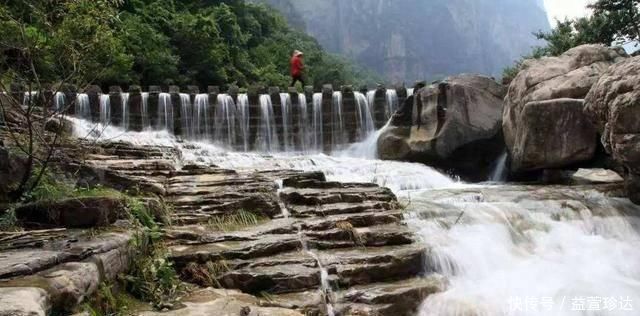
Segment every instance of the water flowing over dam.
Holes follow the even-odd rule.
[[[210,142],[219,146],[236,151],[287,152],[329,152],[346,149],[352,144],[361,142],[384,125],[412,89],[390,89],[380,88],[369,91],[354,91],[349,87],[344,87],[339,91],[333,91],[332,86],[325,86],[321,92],[306,91],[302,94],[294,90],[285,93],[270,87],[269,93],[257,94],[228,92],[223,94],[212,88],[208,93],[199,93],[195,88],[189,93],[180,93],[176,88],[164,93],[156,88],[149,92],[134,91],[125,93],[118,87],[112,87],[110,93],[102,93],[96,86],[85,93],[69,93],[57,92],[54,99],[56,109],[69,108],[66,113],[71,116],[110,126],[121,127],[126,131],[166,131],[185,140]]]
[[[575,315],[575,305],[590,298],[602,304],[616,302],[615,309],[602,312],[597,315],[631,315],[625,302],[640,302],[640,255],[636,250],[640,245],[639,227],[638,208],[626,199],[610,197],[594,188],[488,184],[472,185],[459,182],[427,166],[420,164],[376,160],[374,156],[360,156],[363,151],[345,149],[331,154],[286,152],[270,153],[230,151],[210,143],[196,142],[180,142],[168,130],[126,131],[119,127],[106,127],[102,137],[140,145],[169,146],[179,149],[182,158],[176,164],[214,165],[235,170],[287,170],[322,171],[330,181],[372,183],[391,188],[405,206],[404,221],[427,248],[423,274],[443,277],[448,282],[445,290],[427,297],[416,313],[420,316],[512,315]],[[279,137],[272,127],[271,112],[263,111],[265,124],[261,125],[262,146],[270,147],[274,138]],[[331,126],[310,123],[309,145],[316,146],[317,136],[331,131]],[[78,137],[90,135],[93,122],[73,119]],[[271,100],[264,94],[261,106],[269,107]],[[323,281],[320,292],[328,293],[330,285]],[[331,258],[318,255],[319,267]],[[363,142],[351,147],[366,144],[377,136],[373,133]],[[525,300],[535,300],[536,304],[525,308]],[[320,95],[315,95],[313,104],[319,104]],[[334,308],[328,303],[327,310]]]
[[[640,299],[640,227],[640,209],[625,198],[617,197],[616,188],[604,186],[537,186],[496,183],[467,184],[423,164],[378,160],[375,151],[377,138],[392,114],[402,103],[407,92],[382,89],[363,92],[326,89],[321,92],[283,93],[276,90],[261,94],[150,92],[112,92],[108,94],[92,92],[55,96],[56,109],[69,108],[76,137],[131,143],[134,147],[157,146],[172,149],[179,153],[174,163],[177,169],[188,165],[215,166],[241,172],[267,172],[289,170],[324,173],[328,181],[350,183],[375,184],[391,189],[403,206],[403,222],[425,249],[421,275],[444,280],[442,289],[420,301],[415,313],[420,316],[512,315],[635,315],[632,310]],[[325,252],[307,247],[304,252],[315,260],[322,281],[318,287],[330,316],[339,305],[340,291],[331,280],[338,278],[335,268],[327,268],[328,263],[337,260]],[[499,181],[503,178],[507,156],[503,155],[494,163],[495,171],[492,180]],[[588,301],[601,307],[598,314],[591,314],[580,306]],[[296,221],[296,215],[283,207],[282,217]],[[302,232],[299,238],[304,246],[307,236]],[[280,183],[280,193],[286,191]]]

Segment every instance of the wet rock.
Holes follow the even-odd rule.
[[[440,276],[435,275],[422,278],[410,279],[387,283],[379,283],[362,286],[357,286],[341,294],[341,304],[345,306],[345,312],[358,310],[350,306],[355,305],[367,309],[365,306],[377,312],[377,315],[384,316],[412,316],[425,298],[432,294],[443,291],[446,287],[446,281]]]
[[[30,288],[0,288],[0,316],[44,316],[48,315],[50,306],[49,307],[48,295],[43,289],[32,287]]]
[[[6,147],[0,147],[0,179],[3,179],[0,182],[0,203],[11,201],[16,196],[13,196],[13,190],[18,186],[19,182],[26,170],[26,157],[20,156],[13,153]]]
[[[109,252],[115,249],[127,249],[131,235],[124,233],[107,233],[92,238],[88,240],[79,240],[74,237],[42,244],[37,248],[28,248],[11,250],[0,252],[0,279],[33,274],[53,267],[58,264],[73,261],[80,261],[92,256]]]
[[[125,214],[125,204],[121,198],[105,197],[85,197],[81,198],[74,198],[56,201],[52,201],[46,200],[28,204],[16,208],[15,213],[22,226],[27,227],[53,227],[82,228],[101,227],[110,225]]]
[[[640,187],[637,181],[640,177],[640,124],[638,118],[640,114],[640,55],[620,62],[610,67],[595,84],[587,96],[585,104],[585,112],[597,127],[599,132],[602,136],[601,140],[607,152],[619,163],[625,166],[629,174],[626,178],[629,196],[635,202],[640,203],[640,196],[635,188]]]
[[[53,117],[48,119],[45,123],[45,130],[49,132],[55,133],[59,133],[61,135],[71,135],[73,131],[73,127],[72,123],[65,119]]]
[[[525,171],[541,169],[562,167],[573,163],[590,160],[596,151],[596,131],[583,113],[583,99],[565,99],[526,102],[520,113],[520,120],[510,152],[512,156],[511,169],[518,171]]]
[[[129,243],[130,236],[126,234],[105,234],[88,240],[74,241],[61,240],[42,245],[43,249],[27,249],[16,251],[2,252],[0,256],[0,267],[8,267],[0,270],[0,288],[40,288],[46,292],[47,305],[55,312],[65,314],[73,310],[82,302],[95,293],[100,283],[114,281],[117,275],[126,271],[131,257],[131,251]],[[0,291],[0,302],[2,296]]]
[[[580,184],[586,184],[609,183],[615,183],[624,181],[624,179],[614,171],[603,169],[579,169],[577,172],[573,173],[571,177],[574,182]]]
[[[501,130],[502,101],[506,92],[505,88],[490,78],[476,75],[460,75],[448,78],[443,81],[421,89],[417,94],[413,103],[405,103],[404,107],[393,117],[389,128],[383,132],[378,141],[378,151],[381,159],[405,160],[421,162],[441,168],[458,170],[462,175],[472,178],[484,180],[490,171],[485,168],[493,162],[503,149]],[[402,116],[406,120],[399,120]]]
[[[185,299],[186,308],[165,312],[145,312],[138,314],[141,316],[202,316],[206,315],[227,316],[238,316],[242,315],[251,316],[304,316],[296,311],[288,309],[273,307],[266,307],[258,306],[259,300],[252,296],[231,290],[224,290],[206,289],[197,292]]]
[[[319,287],[320,283],[320,272],[318,268],[305,266],[306,265],[286,264],[288,265],[264,266],[257,268],[241,269],[229,272],[225,274],[220,278],[220,282],[227,288],[238,289],[248,293],[257,294],[261,292],[266,291],[273,293],[283,293],[314,289]]]
[[[593,127],[588,126],[586,118],[577,110],[580,101],[569,99],[584,99],[591,88],[610,65],[625,58],[626,54],[620,49],[609,48],[599,45],[584,45],[572,49],[560,56],[525,61],[523,68],[511,83],[505,101],[503,116],[503,127],[504,137],[511,159],[511,171],[516,172],[566,166],[593,158],[596,146]]]

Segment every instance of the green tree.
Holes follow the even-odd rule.
[[[52,157],[64,140],[61,136],[63,129],[52,132],[45,131],[46,122],[56,114],[65,113],[65,109],[54,109],[53,94],[67,83],[82,87],[97,80],[110,80],[129,75],[132,62],[115,33],[113,26],[117,21],[117,1],[105,0],[73,0],[51,1],[21,0],[17,1],[6,1],[0,4],[0,55],[0,90],[10,91],[10,84],[22,84],[30,94],[26,95],[4,93],[0,99],[0,110],[7,121],[11,121],[7,129],[12,142],[10,146],[24,159],[23,173],[10,197],[14,201],[21,199],[37,187],[50,164]]]
[[[594,12],[594,18],[599,19],[601,23],[599,27],[602,32],[605,32],[619,42],[628,41],[636,41],[640,40],[640,0],[599,0],[589,6]]]

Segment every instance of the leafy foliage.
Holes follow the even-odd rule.
[[[314,39],[289,27],[284,18],[265,6],[242,1],[150,0],[85,0],[29,1],[6,1],[0,4],[0,32],[4,35],[0,42],[0,66],[5,82],[12,82],[19,77],[28,82],[38,80],[51,83],[73,76],[80,82],[105,85],[116,84],[139,84],[143,85],[172,84],[219,85],[236,84],[242,86],[254,84],[286,86],[289,82],[289,59],[294,49],[305,51],[307,67],[307,82],[317,85],[329,82],[337,84],[374,82],[379,78],[339,58],[325,53]]]

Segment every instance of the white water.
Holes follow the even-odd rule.
[[[109,125],[111,122],[111,113],[110,98],[109,94],[102,94],[99,96],[100,110],[100,122],[104,125]]]
[[[430,271],[444,275],[450,281],[445,291],[427,298],[418,312],[418,316],[532,315],[639,315],[635,310],[640,307],[640,241],[637,230],[640,225],[637,218],[624,217],[617,212],[621,203],[638,213],[638,207],[628,205],[629,201],[611,200],[596,192],[584,192],[566,202],[550,197],[557,193],[555,189],[533,188],[514,196],[512,186],[472,186],[458,183],[425,165],[375,160],[368,142],[375,142],[375,133],[363,143],[330,156],[319,154],[310,155],[243,153],[230,152],[206,143],[179,143],[166,131],[135,133],[112,127],[105,127],[102,137],[127,141],[137,144],[162,145],[176,147],[182,151],[181,166],[188,163],[213,164],[226,168],[255,170],[294,169],[325,172],[330,181],[357,182],[370,182],[389,187],[409,205],[406,212],[408,225],[419,234],[430,249],[425,267]],[[613,311],[601,307],[596,311],[573,311],[582,298],[585,303],[589,297],[594,305],[595,298],[617,299],[619,304]],[[75,118],[76,135],[87,135],[93,124]],[[463,189],[469,193],[449,194],[438,194],[442,188]],[[624,311],[621,305],[628,297],[634,311]],[[530,304],[519,309],[518,301]],[[323,282],[321,292],[331,288]],[[482,193],[493,188],[493,194]],[[593,211],[593,204],[599,208],[598,212]],[[323,271],[322,264],[318,258],[319,268]]]
[[[58,91],[58,92],[55,93],[54,98],[54,105],[55,111],[59,111],[58,112],[64,109],[65,105],[65,97],[64,93]]]
[[[143,92],[142,94],[141,92],[142,102],[142,122],[144,130],[152,128],[151,127],[151,126],[148,114],[148,103],[149,93],[147,92]]]
[[[130,118],[129,109],[129,100],[130,94],[125,92],[121,94],[122,116],[122,125],[125,130],[129,129]]]
[[[197,94],[195,97],[193,107],[192,131],[190,132],[193,138],[197,140],[203,140],[210,139],[210,130],[209,117],[210,119],[209,110],[209,94]],[[222,98],[221,94],[218,98]]]
[[[300,226],[298,226],[298,237],[304,251],[316,261],[320,274],[320,286],[319,291],[323,301],[325,303],[327,316],[335,316],[334,307],[335,297],[331,286],[329,282],[329,275],[327,270],[324,266],[319,256],[313,251],[308,248],[306,240],[306,237],[302,231]]]
[[[77,94],[76,98],[75,107],[75,115],[80,118],[83,119],[87,120],[91,120],[91,111],[90,107],[89,98],[87,94],[81,93],[82,94]]]
[[[437,215],[426,219],[413,218],[408,223],[424,237],[425,243],[432,247],[429,265],[437,272],[449,278],[448,291],[428,297],[420,309],[419,316],[519,315],[637,315],[637,312],[623,311],[620,305],[611,310],[605,309],[603,299],[628,299],[640,307],[640,271],[639,234],[631,226],[629,218],[624,218],[611,207],[606,217],[596,216],[586,209],[576,212],[562,203],[545,203],[521,201],[484,201],[481,195],[467,199],[425,200],[413,195],[414,206],[410,207],[416,214],[428,208]],[[461,223],[451,227],[433,219],[453,213],[464,212]],[[591,304],[590,311],[579,310],[581,302]],[[597,201],[606,203],[607,199],[594,193]],[[432,202],[441,203],[448,207],[434,207]],[[561,221],[556,220],[559,215],[568,217]]]
[[[503,182],[507,180],[508,173],[507,166],[507,162],[508,156],[507,152],[504,152],[498,159],[495,164],[492,172],[490,176],[489,181],[498,182]]]
[[[174,130],[173,125],[174,120],[173,119],[173,108],[171,98],[169,93],[160,93],[158,101],[158,111],[157,115],[158,119],[158,124],[156,128],[159,130],[166,130],[171,132]]]
[[[182,128],[182,135],[188,137],[186,138],[192,139],[195,137],[194,132],[194,128],[193,123],[194,119],[193,114],[193,108],[191,104],[191,99],[189,94],[184,93],[180,93],[179,96],[181,101],[181,105],[180,109]]]

